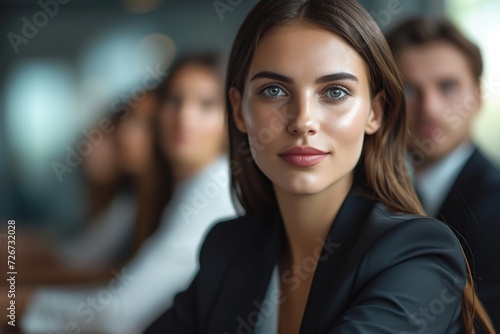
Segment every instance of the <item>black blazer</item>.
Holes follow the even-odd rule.
[[[302,334],[321,333],[415,333],[423,331],[427,334],[462,333],[461,298],[465,284],[465,263],[457,238],[447,226],[438,220],[414,215],[392,213],[385,206],[351,190],[330,229],[315,271],[300,330]],[[262,217],[248,215],[237,219],[217,224],[208,234],[200,254],[200,270],[188,289],[176,296],[173,307],[148,328],[145,333],[212,333],[216,334],[253,333],[256,318],[285,238],[284,229],[280,216]]]
[[[457,232],[475,277],[476,289],[479,296],[490,316],[496,329],[500,332],[500,199],[500,171],[495,167],[476,149],[464,166],[446,198],[439,212],[438,218],[444,221]]]

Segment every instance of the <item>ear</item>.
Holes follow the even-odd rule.
[[[384,96],[383,92],[379,92],[373,99],[371,105],[371,109],[368,117],[367,122],[365,129],[365,133],[368,135],[371,135],[378,131],[381,126],[384,114],[383,108],[384,102]]]
[[[241,105],[242,95],[236,87],[231,87],[229,90],[228,94],[229,98],[232,108],[233,116],[235,123],[236,127],[238,128],[240,132],[245,133],[247,133],[246,123],[245,122],[242,111]]]

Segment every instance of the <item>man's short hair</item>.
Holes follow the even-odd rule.
[[[442,41],[450,43],[462,52],[466,56],[472,72],[476,80],[479,82],[483,71],[483,62],[480,49],[472,42],[449,20],[442,18],[416,18],[404,22],[398,26],[387,35],[388,42],[395,56],[405,48],[413,46],[422,46],[434,42]]]

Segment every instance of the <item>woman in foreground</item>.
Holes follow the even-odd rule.
[[[372,18],[353,0],[334,1],[277,0],[259,2],[244,22],[233,45],[226,82],[230,133],[231,159],[234,167],[232,186],[246,212],[244,217],[219,224],[208,234],[200,254],[200,270],[188,289],[176,297],[173,307],[159,318],[146,332],[151,333],[428,333],[476,333],[475,327],[493,333],[488,317],[475,296],[468,268],[458,241],[446,224],[425,216],[411,185],[404,160],[406,133],[405,103],[402,83],[387,43]]]

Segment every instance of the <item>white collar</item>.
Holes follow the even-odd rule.
[[[449,154],[421,172],[414,174],[414,178],[415,188],[419,193],[423,207],[429,216],[436,216],[448,193],[463,167],[474,151],[474,147],[468,140],[455,149]]]
[[[218,185],[223,188],[229,185],[230,181],[230,173],[228,159],[226,155],[222,154],[210,163],[202,170],[188,179],[177,183],[174,187],[173,196],[175,197],[182,198],[192,190],[204,186],[207,181],[211,179],[217,182]]]

